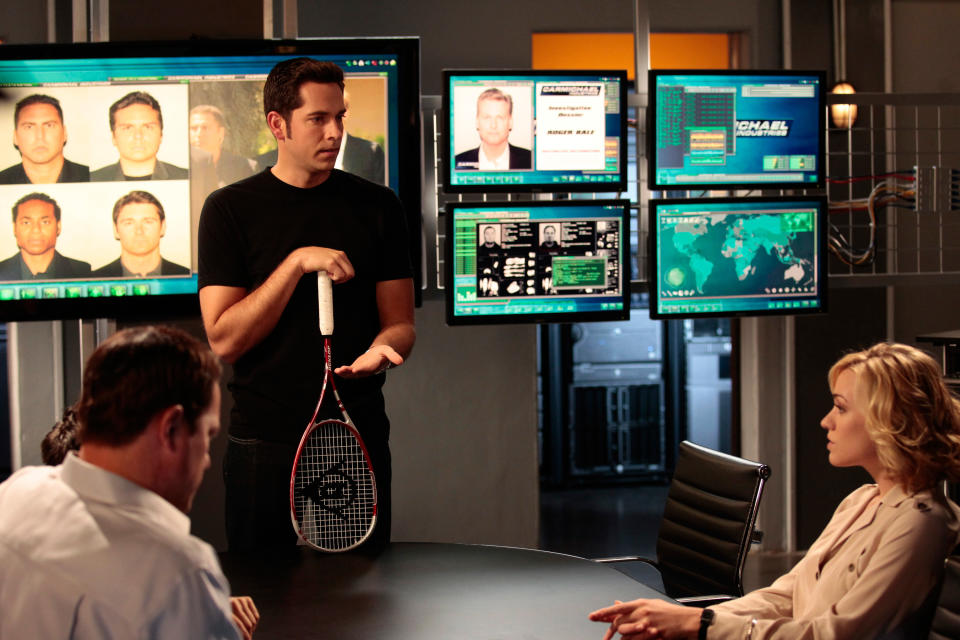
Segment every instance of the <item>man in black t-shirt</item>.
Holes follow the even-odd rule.
[[[318,327],[315,271],[327,271],[335,284],[333,358],[340,393],[370,452],[378,487],[378,521],[369,543],[376,549],[390,541],[390,486],[389,429],[381,389],[386,368],[403,364],[414,344],[412,268],[407,250],[404,216],[399,202],[391,190],[333,169],[343,134],[343,73],[336,65],[300,58],[279,63],[270,73],[263,91],[267,122],[279,145],[275,167],[212,193],[204,206],[199,230],[199,280],[201,309],[209,342],[216,353],[235,366],[230,388],[234,398],[225,466],[228,542],[233,551],[292,545],[296,542],[289,516],[289,477],[295,451],[319,395],[323,369],[322,341]]]

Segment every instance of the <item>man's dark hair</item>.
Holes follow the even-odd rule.
[[[15,128],[19,122],[19,116],[22,110],[27,107],[36,104],[46,104],[54,107],[58,113],[62,124],[63,120],[63,112],[59,101],[55,98],[51,96],[42,94],[33,94],[22,99],[16,103],[14,114]]]
[[[205,345],[181,330],[163,326],[146,326],[126,329],[115,334],[101,344],[88,359],[84,373],[81,397],[77,404],[80,441],[86,443],[93,442],[120,447],[136,439],[159,412],[176,405],[182,406],[185,420],[191,432],[196,431],[198,418],[210,404],[214,388],[219,382],[221,367],[212,353]]]
[[[163,222],[165,219],[164,209],[159,201],[153,194],[144,191],[134,190],[120,198],[114,205],[112,214],[114,226],[116,225],[120,211],[126,206],[133,203],[150,204],[156,207],[160,221]]]
[[[41,456],[44,464],[55,466],[61,464],[69,452],[79,449],[80,443],[77,434],[78,427],[76,407],[72,406],[66,409],[61,420],[57,422],[47,434],[41,443]]]
[[[114,131],[116,123],[116,112],[121,109],[137,104],[149,106],[157,112],[158,120],[162,132],[163,127],[162,114],[160,106],[157,100],[151,94],[141,91],[136,91],[127,94],[112,104],[109,111],[110,130]]]
[[[303,57],[282,61],[273,67],[266,80],[263,93],[264,111],[265,116],[273,110],[282,116],[289,130],[291,113],[303,104],[299,88],[306,82],[327,83],[336,83],[343,92],[344,86],[344,77],[342,69],[332,62],[321,61]]]
[[[12,208],[12,218],[14,223],[16,223],[19,207],[23,204],[30,201],[38,200],[53,205],[55,218],[59,222],[61,219],[61,209],[56,201],[51,197],[45,194],[36,192],[25,195],[16,202]]]

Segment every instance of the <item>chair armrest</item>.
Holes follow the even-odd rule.
[[[686,606],[694,606],[703,608],[724,602],[734,599],[734,596],[718,594],[710,595],[684,597],[674,598],[677,602]]]
[[[621,556],[619,557],[595,558],[591,559],[592,561],[600,563],[611,563],[634,562],[641,562],[658,568],[657,561],[645,557],[635,556]]]

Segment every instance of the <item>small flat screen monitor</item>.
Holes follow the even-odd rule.
[[[612,192],[626,189],[626,71],[475,71],[445,70],[443,74],[444,136],[443,142],[444,190],[449,193],[484,192]]]
[[[729,198],[651,200],[649,205],[650,307],[651,317],[663,319],[706,316],[787,315],[825,311],[827,302],[826,251],[827,203],[825,198],[813,196],[743,199]]]
[[[558,201],[451,203],[446,208],[445,294],[448,325],[501,323],[572,322],[595,320],[621,320],[629,318],[629,202],[625,200]]]
[[[346,133],[337,166],[394,189],[406,206],[413,264],[419,264],[420,230],[419,40],[415,38],[357,39],[248,40],[0,46],[0,136],[0,212],[13,217],[11,226],[0,227],[0,321],[78,317],[153,317],[197,313],[197,230],[203,201],[212,190],[267,169],[277,161],[276,143],[264,120],[262,88],[269,70],[281,60],[303,55],[336,63],[346,72]]]
[[[781,71],[694,71],[654,70],[649,72],[650,108],[648,167],[650,188],[656,190],[766,188],[810,188],[824,186],[825,89],[823,72]]]

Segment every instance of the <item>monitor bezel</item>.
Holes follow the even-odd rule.
[[[422,301],[422,155],[420,97],[420,38],[416,36],[385,37],[270,39],[198,39],[174,41],[115,42],[6,45],[0,47],[0,60],[89,59],[104,58],[197,57],[257,56],[392,55],[397,56],[399,125],[397,143],[401,159],[398,163],[398,195],[404,207],[409,235],[417,305]],[[0,302],[0,322],[89,318],[111,318],[136,321],[196,316],[200,313],[198,293],[140,296],[58,299],[20,299]]]
[[[627,99],[627,70],[554,70],[482,69],[442,69],[442,113],[441,157],[443,169],[440,182],[444,192],[450,194],[481,193],[612,193],[626,190],[628,181],[627,176],[627,122],[628,106]],[[569,183],[560,188],[555,183],[505,185],[449,185],[453,170],[450,146],[451,117],[451,79],[460,76],[480,76],[484,75],[501,77],[506,80],[539,77],[582,76],[586,79],[595,76],[617,76],[619,80],[621,109],[620,120],[620,165],[619,178],[616,182],[596,183]]]
[[[649,189],[657,191],[761,189],[767,190],[789,189],[798,190],[824,188],[826,183],[826,169],[825,165],[826,151],[826,73],[821,70],[748,70],[650,69],[648,73],[647,143],[646,147]],[[737,182],[685,183],[657,183],[656,140],[656,131],[657,77],[665,75],[740,76],[798,76],[817,77],[819,81],[818,102],[818,116],[819,146],[816,159],[819,169],[816,182],[763,182],[757,183]]]
[[[446,321],[449,326],[513,324],[571,323],[575,322],[628,320],[630,316],[631,283],[630,254],[630,201],[626,199],[577,199],[573,200],[560,200],[457,202],[447,203],[444,210],[445,245],[444,250],[444,290]],[[574,208],[599,205],[620,207],[621,226],[620,269],[622,288],[620,299],[623,304],[620,310],[583,311],[566,313],[514,314],[454,316],[455,292],[453,285],[454,247],[454,214],[457,209],[501,209],[505,207],[542,208]]]
[[[649,309],[651,318],[661,320],[714,317],[729,317],[784,316],[826,314],[829,308],[828,247],[828,225],[829,207],[827,197],[818,195],[797,195],[744,198],[730,197],[704,198],[676,198],[650,199],[648,210],[648,240],[647,244],[649,284]],[[820,308],[800,308],[788,310],[764,309],[730,312],[705,312],[659,313],[660,285],[657,267],[659,254],[657,250],[658,228],[658,209],[662,206],[705,204],[703,205],[756,203],[759,207],[766,203],[785,203],[788,202],[807,202],[817,204],[819,209],[818,238],[820,253],[816,271],[819,291]]]

